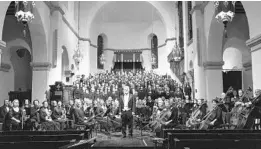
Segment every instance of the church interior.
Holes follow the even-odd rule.
[[[261,31],[259,18],[261,2],[255,1],[0,1],[0,147],[20,147],[59,148],[107,148],[124,147],[180,149],[211,149],[224,148],[224,143],[228,143],[229,148],[245,148],[245,144],[254,149],[260,148],[261,122],[261,79],[258,79],[261,65]],[[10,144],[10,140],[15,140],[16,143]],[[132,139],[125,138],[127,133]],[[77,140],[71,143],[71,139]]]

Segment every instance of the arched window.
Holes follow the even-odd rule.
[[[151,39],[151,55],[152,69],[157,69],[158,67],[158,39],[156,35],[153,35]]]
[[[192,7],[192,3],[193,2],[189,1],[187,3],[188,19],[188,39],[189,41],[192,40],[193,36],[192,27],[192,16],[190,12],[191,12]]]
[[[99,35],[97,41],[97,68],[99,69],[103,69],[103,63],[102,65],[100,60],[102,53],[103,55],[104,44],[104,40],[102,35]]]
[[[179,44],[180,48],[183,48],[184,47],[183,34],[183,12],[182,5],[182,1],[179,1],[178,4],[178,15],[179,21],[178,19],[179,25]]]

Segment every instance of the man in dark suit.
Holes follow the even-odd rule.
[[[121,97],[119,101],[119,108],[122,121],[122,130],[123,138],[126,138],[126,128],[128,124],[129,133],[129,136],[132,137],[133,133],[133,116],[135,112],[135,109],[136,105],[134,95],[133,97],[130,93],[129,86],[124,86],[123,91],[124,94]]]
[[[1,108],[0,106],[0,123],[4,121],[5,116],[9,111],[9,100],[4,100],[4,104]]]

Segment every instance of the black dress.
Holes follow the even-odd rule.
[[[22,118],[22,113],[23,113],[22,109],[18,108],[20,109],[17,111],[15,111],[12,107],[9,112],[7,114],[5,121],[4,130],[21,130],[22,126],[21,128],[22,124],[21,126]],[[12,119],[13,118],[14,118],[20,121],[20,123],[19,123]]]

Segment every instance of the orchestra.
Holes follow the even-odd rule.
[[[0,109],[0,121],[4,122],[3,130],[7,131],[14,130],[63,130],[70,129],[67,124],[72,121],[77,125],[83,125],[92,130],[97,124],[107,132],[114,131],[121,131],[123,136],[126,137],[126,129],[128,125],[129,135],[133,136],[133,129],[139,127],[145,130],[145,127],[139,124],[144,124],[150,131],[155,132],[157,136],[161,136],[162,129],[166,128],[181,129],[260,129],[254,125],[261,119],[261,100],[261,91],[257,89],[253,98],[251,95],[252,89],[242,90],[235,90],[229,87],[228,91],[213,99],[192,99],[189,83],[185,83],[184,87],[178,84],[167,76],[162,76],[152,73],[147,73],[139,72],[126,74],[114,73],[99,74],[82,79],[75,82],[75,89],[73,93],[73,98],[69,100],[67,105],[63,105],[63,101],[52,101],[49,103],[45,101],[40,105],[39,100],[33,100],[32,105],[29,100],[24,100],[22,107],[17,99],[10,102],[6,99],[4,104]],[[187,88],[184,92],[182,88]],[[212,103],[207,102],[212,100]]]

